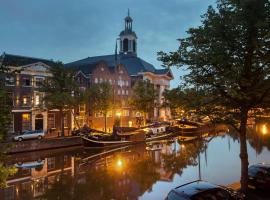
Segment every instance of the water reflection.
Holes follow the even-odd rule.
[[[236,133],[231,130],[229,133],[220,132],[209,137],[186,142],[182,142],[178,137],[172,140],[157,142],[153,142],[146,145],[140,145],[115,149],[106,152],[101,150],[93,151],[80,149],[61,152],[48,152],[18,155],[14,155],[6,165],[9,166],[15,166],[19,169],[16,174],[8,178],[8,188],[0,190],[0,197],[5,200],[10,199],[30,199],[34,198],[49,199],[89,199],[93,200],[106,199],[115,199],[119,200],[130,199],[163,199],[171,188],[184,183],[200,178],[219,184],[227,184],[239,180],[240,171],[238,154],[239,148],[238,137]],[[249,128],[248,138],[250,158],[251,162],[265,161],[270,160],[269,149],[270,151],[269,134],[259,134],[257,130],[263,130],[255,126]],[[256,151],[256,156],[252,153]]]

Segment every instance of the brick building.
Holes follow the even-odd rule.
[[[9,96],[11,97],[9,102],[12,107],[12,118],[10,132],[19,133],[28,130],[44,130],[51,134],[57,134],[60,130],[60,124],[61,119],[58,110],[47,110],[44,106],[42,99],[44,95],[39,89],[42,83],[46,78],[46,77],[51,76],[48,70],[53,63],[52,61],[43,59],[14,55],[3,53],[0,58],[1,63],[9,69],[13,73],[5,74],[5,88],[7,91]],[[67,114],[65,118],[65,122],[66,134],[70,129],[71,119],[70,115]]]
[[[128,15],[125,19],[125,26],[124,30],[120,32],[117,42],[115,54],[90,57],[69,63],[65,66],[75,68],[78,72],[76,77],[79,83],[82,88],[91,87],[92,84],[99,83],[106,81],[110,83],[114,91],[114,97],[115,101],[121,102],[119,107],[109,113],[108,118],[108,127],[111,129],[117,117],[120,117],[121,126],[136,126],[139,118],[140,118],[140,113],[128,107],[126,101],[132,93],[132,88],[137,80],[147,80],[153,83],[159,94],[158,102],[157,103],[161,105],[164,100],[163,93],[165,89],[169,89],[170,85],[170,80],[172,80],[173,76],[170,69],[157,69],[151,64],[137,56],[137,36],[132,27],[133,19]],[[77,114],[77,118],[81,125],[86,123],[91,125],[94,128],[100,129],[102,130],[104,126],[104,118],[98,113],[92,113],[84,114],[87,110],[83,104],[82,109],[78,109]],[[150,115],[156,120],[167,120],[170,116],[170,111],[168,108],[156,107]],[[121,47],[118,53],[117,51],[117,45]]]

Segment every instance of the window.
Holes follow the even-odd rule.
[[[64,115],[64,128],[68,128],[68,117],[66,113]]]
[[[22,79],[22,86],[27,87],[31,86],[31,81],[30,77],[25,77],[23,78]]]
[[[113,80],[109,79],[109,82],[112,86],[112,81]]]
[[[35,87],[41,87],[43,85],[44,79],[43,77],[35,77]]]
[[[107,117],[112,117],[112,111],[108,111],[107,113]]]
[[[126,86],[130,85],[129,84],[128,80],[127,82],[126,80]]]
[[[9,75],[5,77],[5,85],[8,86],[15,86],[15,77],[13,76],[9,76]]]
[[[129,110],[123,110],[123,116],[129,116]]]
[[[22,98],[22,106],[30,106],[30,96],[26,95],[25,94]]]
[[[85,104],[80,104],[79,107],[79,112],[85,112]]]
[[[103,79],[101,77],[99,81],[101,84],[103,81]]]
[[[35,106],[39,106],[41,104],[43,95],[41,94],[43,93],[36,93],[35,96],[34,103],[35,101]]]
[[[121,90],[118,90],[118,95],[122,94],[121,93]]]
[[[50,170],[54,169],[55,167],[55,157],[49,157],[51,158],[47,158],[47,169]]]
[[[128,89],[127,91],[126,89],[126,95],[130,94],[129,93]]]
[[[50,129],[55,128],[55,114],[53,113],[49,113],[48,116],[48,127],[49,129],[52,128]]]
[[[23,114],[22,115],[22,131],[31,130],[30,118],[30,114],[26,113],[25,113]]]
[[[95,78],[95,83],[98,83],[98,78]]]
[[[122,90],[122,95],[126,94],[125,93],[125,90]]]
[[[103,113],[101,112],[95,112],[95,117],[98,118],[103,117]]]
[[[123,42],[123,51],[126,52],[128,51],[128,43],[129,43],[128,39],[124,39]]]

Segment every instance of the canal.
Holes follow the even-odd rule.
[[[180,138],[174,138],[164,141],[154,142],[144,145],[140,145],[107,150],[93,150],[80,148],[29,153],[11,155],[5,164],[8,166],[15,166],[18,170],[16,174],[7,179],[8,187],[0,190],[0,200],[15,199],[88,199],[95,200],[104,199],[131,200],[135,199],[146,200],[154,200],[164,199],[168,192],[173,188],[182,184],[199,179],[202,179],[213,183],[227,185],[235,182],[239,182],[240,176],[239,143],[236,133],[230,130],[212,134],[207,137],[184,142],[181,142]],[[248,146],[249,160],[250,164],[262,162],[270,163],[270,136],[259,128],[249,128],[248,139]]]

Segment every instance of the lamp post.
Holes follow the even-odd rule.
[[[121,128],[121,112],[117,112],[116,115],[117,116],[119,117],[119,125]]]

